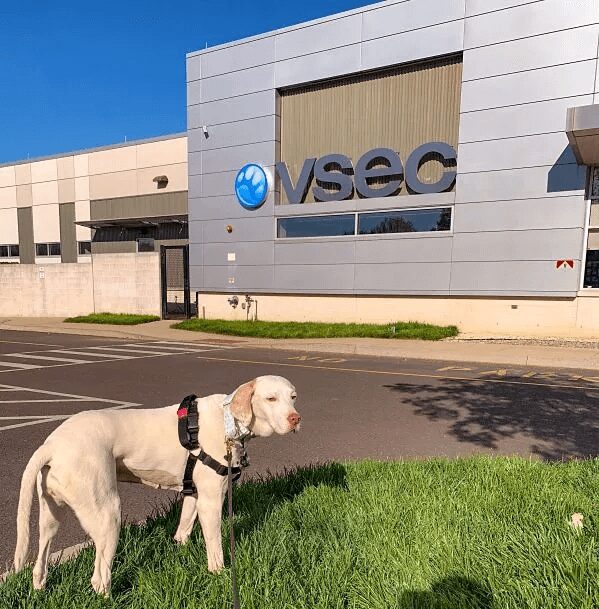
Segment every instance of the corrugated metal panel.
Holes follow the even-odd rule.
[[[92,244],[92,254],[117,253],[128,253],[137,251],[136,239],[140,237],[149,237],[155,239],[155,251],[158,251],[161,244],[168,245],[184,245],[188,243],[188,224],[167,223],[156,226],[149,226],[144,229],[137,229],[113,227],[102,228],[93,231]]]
[[[20,262],[23,264],[35,264],[35,251],[33,225],[32,206],[19,208],[17,209],[17,213],[19,240],[19,244]]]
[[[461,85],[462,55],[418,64],[285,90],[280,92],[281,126],[281,160],[286,162],[293,180],[297,179],[306,158],[317,157],[333,152],[345,154],[355,163],[365,151],[378,147],[387,147],[399,152],[404,163],[409,155],[417,146],[430,141],[443,141],[457,149]],[[424,181],[438,181],[443,168],[437,163],[426,163],[418,175]],[[314,201],[311,191],[305,201]],[[404,185],[400,194],[408,194]],[[284,192],[281,201],[286,202]]]
[[[60,234],[61,248],[61,261],[65,263],[73,263],[77,262],[77,247],[75,223],[75,202],[70,203],[63,203],[59,205]]]
[[[179,215],[188,213],[187,191],[174,192],[105,199],[92,200],[90,204],[90,212],[91,220],[133,218],[147,216],[156,216],[174,214]]]

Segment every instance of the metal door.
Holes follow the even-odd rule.
[[[189,245],[181,246],[160,246],[161,260],[162,314],[163,319],[184,318],[191,318],[191,311],[189,273]]]

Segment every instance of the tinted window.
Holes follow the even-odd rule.
[[[19,255],[19,246],[17,245],[10,245],[9,248],[9,255],[13,257],[18,257]]]
[[[5,245],[0,245],[0,257],[8,257],[9,253],[9,246]]]
[[[50,243],[48,244],[49,250],[49,255],[52,256],[59,256],[61,253],[60,243]]]
[[[91,254],[91,241],[81,241],[78,243],[78,247],[79,255],[87,255]]]
[[[38,243],[40,244],[36,244],[36,255],[39,256],[47,256],[48,254],[48,244],[44,243]]]
[[[312,237],[321,237],[351,235],[355,235],[355,218],[354,214],[349,215],[334,215],[303,217],[283,218],[278,220],[277,231],[278,237],[283,238]]]
[[[447,231],[451,228],[451,208],[436,209],[395,211],[358,214],[358,234],[374,234],[416,232]]]
[[[155,248],[154,247],[154,238],[137,238],[137,252],[153,252]]]

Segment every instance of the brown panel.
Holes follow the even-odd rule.
[[[399,152],[404,165],[408,156],[417,146],[430,141],[443,141],[457,149],[462,65],[461,56],[417,64],[280,91],[281,129],[281,160],[286,162],[294,183],[306,158],[338,153],[347,155],[355,164],[363,153],[373,148],[386,147]],[[438,162],[429,162],[422,166],[419,176],[422,181],[437,182],[443,168]],[[305,201],[314,201],[311,189]],[[284,191],[281,195],[283,204],[287,202]],[[408,194],[404,184],[400,194]]]
[[[32,207],[23,207],[17,209],[18,230],[19,238],[19,246],[20,262],[23,264],[35,264],[35,252],[34,241],[33,224]]]
[[[106,199],[100,199],[92,200],[90,204],[90,216],[92,220],[107,219],[117,219],[169,215],[188,214],[187,191],[176,192]]]
[[[60,234],[61,248],[61,261],[64,263],[77,263],[77,247],[75,223],[75,202],[63,203],[59,205]]]

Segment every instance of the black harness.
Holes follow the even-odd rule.
[[[200,449],[198,438],[199,428],[199,417],[197,407],[197,395],[191,394],[183,399],[177,411],[178,421],[178,434],[181,445],[189,451]],[[201,448],[197,456],[189,452],[183,478],[183,495],[195,495],[197,490],[193,482],[193,471],[198,460],[221,476],[228,476],[228,465],[223,465],[202,450]],[[233,481],[237,481],[240,476],[242,471],[242,467],[231,467],[231,472]]]

